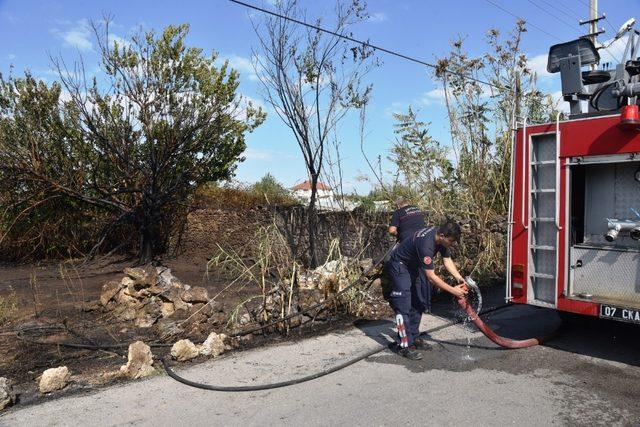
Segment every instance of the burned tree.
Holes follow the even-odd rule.
[[[317,265],[316,237],[317,212],[316,207],[318,179],[322,172],[326,146],[331,132],[350,109],[364,105],[372,87],[363,85],[362,78],[370,68],[372,52],[366,45],[352,45],[338,35],[350,35],[349,30],[353,25],[367,18],[364,7],[356,0],[346,5],[338,1],[335,8],[335,16],[330,28],[331,34],[322,31],[318,28],[324,23],[320,18],[314,22],[315,28],[307,27],[283,18],[270,16],[254,26],[260,44],[254,52],[257,73],[263,86],[266,98],[280,118],[291,131],[302,154],[311,184],[311,194],[308,209],[309,259],[313,266]],[[306,12],[298,6],[297,0],[276,1],[276,14],[303,21]]]
[[[87,79],[82,62],[70,69],[62,60],[54,60],[61,82],[48,87],[27,74],[24,78],[9,77],[0,79],[0,175],[4,178],[0,184],[3,199],[11,201],[12,210],[5,210],[5,223],[10,223],[10,214],[24,222],[34,209],[52,200],[65,201],[59,209],[98,210],[111,216],[98,242],[120,225],[133,226],[138,233],[140,262],[147,262],[163,252],[177,221],[184,217],[184,207],[198,184],[230,178],[245,148],[244,135],[263,121],[264,113],[243,102],[236,92],[239,83],[238,74],[225,65],[216,66],[216,55],[205,56],[202,50],[184,45],[189,26],[168,26],[160,36],[152,32],[138,34],[126,43],[111,41],[107,25],[94,27],[104,72],[99,78]]]

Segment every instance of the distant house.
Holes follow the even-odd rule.
[[[320,211],[352,211],[360,204],[355,202],[349,201],[334,195],[332,188],[325,184],[320,182],[317,183],[316,208]],[[311,182],[307,180],[292,187],[292,195],[305,205],[309,204],[311,196]]]
[[[311,181],[307,180],[292,187],[292,195],[302,203],[307,204],[310,202],[311,194],[311,188],[312,186]],[[327,185],[318,181],[316,186],[317,190],[316,194],[318,205],[332,205],[334,197],[333,190]]]

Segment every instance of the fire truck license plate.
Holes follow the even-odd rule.
[[[605,305],[600,305],[600,317],[618,320],[626,322],[636,323],[640,324],[640,310],[636,309],[624,308]]]

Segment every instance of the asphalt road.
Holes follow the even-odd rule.
[[[403,424],[454,425],[550,425],[640,425],[640,326],[594,320],[564,322],[555,338],[542,346],[518,350],[500,350],[471,326],[456,325],[433,333],[434,349],[425,352],[423,361],[411,362],[386,350],[334,374],[302,384],[270,391],[235,393],[205,391],[185,386],[164,375],[96,391],[54,400],[34,406],[13,409],[0,416],[0,425],[270,425],[380,425]],[[362,323],[349,331],[239,353],[179,370],[181,374],[193,380],[224,385],[244,385],[280,381],[308,374],[331,366],[377,346],[392,334],[390,322]],[[515,338],[546,334],[557,328],[560,322],[555,312],[528,306],[513,306],[487,315],[487,322],[499,334]],[[424,327],[431,328],[445,322],[439,316],[424,316]],[[442,302],[434,311],[443,314],[451,305]]]

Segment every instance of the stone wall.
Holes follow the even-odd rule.
[[[249,258],[255,253],[256,241],[256,234],[260,228],[275,225],[286,238],[295,256],[304,262],[308,262],[308,234],[306,224],[306,209],[297,206],[282,208],[256,208],[240,210],[228,210],[204,208],[191,212],[180,246],[180,254],[187,254],[195,259],[209,259],[219,251],[219,247],[230,250]],[[327,255],[332,239],[339,238],[341,255],[376,258],[382,255],[395,241],[386,231],[392,213],[356,211],[352,212],[328,212],[319,214],[317,236],[318,260],[323,263]],[[486,275],[493,277],[501,277],[504,273],[504,261],[506,257],[506,218],[496,218],[483,230],[473,221],[462,218],[455,218],[462,227],[462,236],[460,244],[453,248],[452,254],[459,266],[464,270],[484,274],[485,263],[487,270]],[[430,225],[438,221],[427,214],[426,222]],[[486,260],[488,248],[492,249],[492,256]]]
[[[178,245],[174,245],[174,249],[180,255],[190,254],[199,258],[210,258],[222,248],[235,251],[249,258],[256,243],[255,237],[261,227],[276,226],[286,238],[295,256],[307,262],[309,241],[306,223],[306,209],[296,206],[279,208],[275,207],[234,210],[213,209],[205,208],[196,210],[189,214],[187,224]],[[372,213],[361,211],[352,212],[324,212],[319,214],[317,234],[318,257],[321,261],[327,256],[331,241],[335,238],[340,239],[340,249],[343,255],[374,257],[381,255],[393,242],[386,232],[391,213]]]

